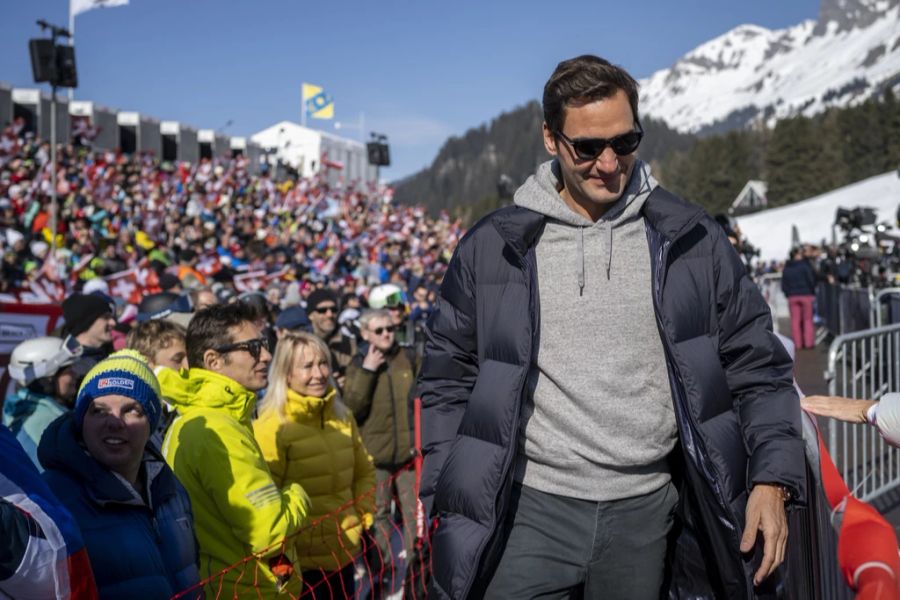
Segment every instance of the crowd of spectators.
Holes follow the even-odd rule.
[[[83,596],[63,589],[72,574],[56,573],[49,553],[30,563],[17,554],[6,565],[13,578],[0,578],[0,596],[20,579],[56,582],[55,597],[166,597],[189,588],[196,597],[205,578],[206,595],[304,593],[317,598],[347,597],[360,581],[359,558],[372,567],[366,583],[370,597],[390,596],[402,584],[380,580],[392,555],[391,537],[402,538],[400,558],[412,563],[415,514],[411,409],[425,323],[442,276],[463,229],[445,214],[433,219],[421,208],[394,205],[389,188],[380,185],[328,184],[326,177],[274,179],[266,168],[254,175],[244,157],[168,165],[149,156],[94,151],[82,144],[58,147],[56,231],[51,231],[50,146],[26,133],[20,121],[4,129],[0,143],[0,302],[60,304],[64,324],[48,336],[22,342],[13,350],[7,370],[16,387],[2,405],[3,422],[25,451],[31,472],[16,475],[15,482],[45,480],[51,488],[40,490],[62,513],[55,521],[72,530],[64,551],[89,557],[94,577],[81,582]],[[3,535],[25,531],[21,507],[3,504],[0,525]],[[134,542],[129,553],[108,553],[112,534],[128,529]]]
[[[245,158],[202,160],[196,164],[160,162],[150,155],[92,151],[88,146],[59,145],[57,190],[59,209],[57,223],[58,251],[51,257],[50,210],[51,181],[49,144],[29,135],[20,120],[5,128],[0,139],[0,249],[4,258],[0,274],[0,293],[13,294],[51,282],[55,294],[80,289],[86,282],[136,268],[151,269],[141,283],[150,288],[214,286],[220,301],[237,292],[262,287],[273,306],[292,306],[314,287],[328,285],[345,294],[365,295],[370,286],[391,281],[410,291],[421,283],[432,289],[439,280],[461,233],[461,225],[446,214],[431,219],[421,207],[394,205],[390,188],[382,185],[328,184],[325,177],[273,179],[266,169],[254,176]],[[268,277],[240,278],[241,274],[262,272]]]

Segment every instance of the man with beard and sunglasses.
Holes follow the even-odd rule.
[[[543,90],[543,142],[551,157],[515,193],[515,204],[482,218],[460,243],[446,273],[428,331],[418,391],[422,395],[424,464],[420,496],[430,515],[440,520],[432,544],[434,597],[536,598],[563,597],[653,599],[670,594],[680,597],[750,597],[777,588],[787,537],[786,506],[805,502],[805,469],[799,403],[792,381],[790,358],[772,332],[770,311],[717,223],[707,213],[662,189],[636,154],[644,132],[638,117],[638,85],[626,71],[596,56],[582,56],[560,63]]]
[[[292,571],[293,557],[285,554],[292,545],[281,542],[305,525],[310,500],[299,485],[291,484],[282,489],[277,487],[253,434],[251,418],[255,411],[257,392],[267,386],[269,364],[272,358],[268,339],[256,322],[257,312],[243,302],[205,308],[196,313],[188,326],[185,342],[189,369],[180,373],[170,368],[156,369],[162,394],[178,413],[167,433],[161,449],[166,460],[188,492],[193,508],[201,562],[201,578],[214,577],[206,585],[207,595],[214,596],[221,592],[230,596],[272,596],[280,590],[299,595],[301,588],[299,574]],[[253,554],[256,558],[218,575],[225,568],[238,563]]]

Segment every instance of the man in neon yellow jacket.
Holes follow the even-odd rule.
[[[195,526],[200,548],[200,569],[208,597],[273,597],[280,593],[298,595],[301,589],[300,575],[292,570],[291,537],[305,525],[309,507],[309,498],[299,485],[293,483],[282,490],[277,487],[255,440],[250,420],[256,404],[256,392],[267,385],[267,371],[271,357],[266,339],[254,321],[255,316],[246,305],[239,304],[208,308],[195,314],[187,330],[186,347],[190,369],[179,373],[166,367],[157,370],[163,396],[177,409],[178,415],[166,435],[162,450],[168,462],[190,495],[195,517]]]

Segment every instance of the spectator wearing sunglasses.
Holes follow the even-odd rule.
[[[166,367],[157,370],[162,393],[175,407],[179,415],[169,428],[162,446],[163,454],[189,493],[194,510],[202,573],[204,577],[213,575],[251,555],[258,557],[208,583],[207,596],[216,596],[219,589],[241,597],[245,594],[270,596],[280,589],[299,596],[301,583],[299,575],[288,567],[293,561],[289,548],[283,548],[281,542],[305,525],[309,506],[308,496],[298,484],[289,484],[279,490],[254,438],[251,421],[256,405],[256,392],[267,386],[271,357],[268,340],[256,322],[257,313],[243,302],[209,308],[196,313],[188,327],[185,342],[189,371],[180,373]]]
[[[329,288],[320,288],[311,292],[306,301],[307,314],[312,325],[313,333],[327,344],[332,356],[332,374],[339,390],[343,390],[346,374],[346,370],[356,351],[356,340],[342,332],[338,325],[339,306],[337,293]]]
[[[752,597],[763,580],[775,590],[787,540],[786,503],[804,503],[805,469],[799,402],[792,383],[792,361],[772,332],[770,311],[720,227],[708,214],[661,188],[637,153],[642,138],[636,81],[624,70],[596,56],[582,56],[561,62],[544,86],[542,140],[551,157],[515,193],[514,204],[482,219],[460,243],[446,273],[428,331],[419,389],[423,403],[423,470],[420,495],[427,512],[441,519],[432,541],[435,592],[442,597],[530,598],[575,594],[593,598]],[[670,590],[663,590],[666,556],[672,557]],[[689,526],[676,525],[676,508],[683,492],[682,512]],[[712,550],[708,560],[697,561],[697,546]]]
[[[403,544],[407,560],[411,560],[414,547],[416,521],[415,474],[409,467],[414,454],[412,411],[411,406],[418,367],[415,352],[410,348],[401,348],[396,341],[396,326],[388,309],[366,310],[359,319],[360,332],[364,342],[348,368],[344,402],[353,412],[359,424],[363,440],[374,461],[378,486],[375,526],[375,540],[382,556],[391,556],[390,536],[393,531],[391,509],[392,501],[396,501],[403,523]]]

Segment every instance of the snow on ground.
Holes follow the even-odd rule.
[[[850,209],[860,206],[876,208],[879,223],[884,222],[896,227],[897,211],[900,201],[900,171],[891,171],[788,206],[771,209],[736,219],[743,234],[750,243],[760,249],[762,260],[787,260],[791,244],[792,225],[796,225],[799,235],[800,242],[819,244],[824,240],[829,244],[832,239],[832,227],[838,207]],[[842,232],[838,230],[838,241],[842,240]]]

